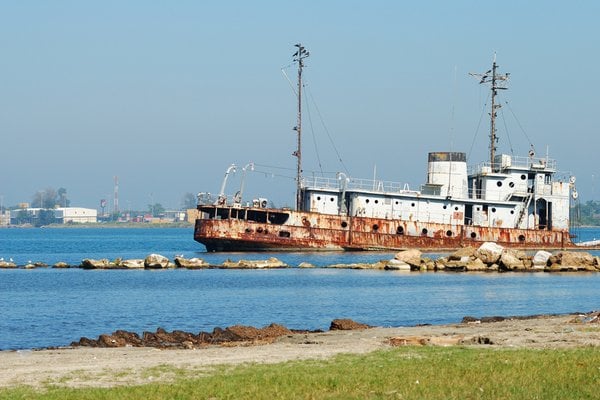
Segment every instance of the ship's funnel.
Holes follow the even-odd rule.
[[[443,195],[458,198],[466,198],[468,186],[467,183],[467,174],[466,153],[460,152],[430,152],[428,155],[428,167],[427,184],[430,186],[438,186],[440,195]]]

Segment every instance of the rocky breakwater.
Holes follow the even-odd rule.
[[[496,272],[600,272],[600,258],[583,251],[560,251],[553,253],[541,250],[533,254],[518,250],[507,248],[492,242],[485,242],[479,248],[469,247],[462,248],[446,256],[440,257],[434,260],[425,256],[417,248],[398,252],[391,260],[382,260],[372,263],[331,264],[324,268],[349,269],[363,269],[409,271],[419,271]],[[303,263],[298,267],[307,268],[314,267],[313,265]]]
[[[420,269],[438,271],[442,270],[453,271],[479,271],[490,272],[494,271],[505,272],[511,271],[520,272],[554,272],[579,271],[600,272],[600,257],[594,256],[589,253],[581,251],[561,251],[553,253],[541,250],[532,255],[523,251],[506,248],[490,241],[482,244],[479,248],[467,247],[458,250],[448,256],[439,258],[432,263],[422,260]]]

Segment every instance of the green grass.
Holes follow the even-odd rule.
[[[221,366],[211,372],[204,370],[197,375],[164,365],[148,371],[149,375],[164,374],[175,377],[171,383],[152,384],[104,389],[71,389],[48,385],[43,391],[20,387],[0,391],[0,399],[266,399],[529,399],[598,399],[600,391],[600,350],[594,347],[565,350],[512,350],[423,347],[404,347],[362,355],[345,355],[322,361],[299,361],[270,365]]]

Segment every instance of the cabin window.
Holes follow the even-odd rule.
[[[480,207],[476,207],[476,211],[480,211]]]
[[[516,211],[512,210],[511,209],[510,214],[514,214],[515,212]]]
[[[321,198],[320,196],[319,196],[317,196],[317,200],[319,200],[320,202]]]
[[[372,230],[374,231],[378,231],[379,227],[377,224],[375,224],[372,226]]]
[[[345,221],[343,221],[342,220],[341,225],[342,228],[346,228],[348,225],[349,224]]]
[[[449,230],[447,231],[446,232],[446,236],[450,237],[452,236],[452,232],[453,231]]]
[[[290,236],[290,232],[286,231],[280,231],[279,233],[279,237],[285,238],[289,238]]]
[[[454,210],[457,211],[459,210],[459,207],[457,206],[455,206]]]
[[[370,201],[371,200],[367,199],[364,201],[368,204]]]
[[[398,235],[402,235],[404,234],[404,230],[403,226],[398,226],[396,232]]]
[[[415,207],[415,203],[413,203],[415,202],[411,203],[411,207]]]
[[[523,235],[519,235],[518,239],[520,242],[524,242],[525,240],[525,236]]]
[[[477,234],[474,232],[471,232],[470,236],[473,240],[474,239],[477,237]]]
[[[528,177],[524,174],[523,174],[520,176],[521,180],[526,180],[527,178]]]
[[[496,212],[496,208],[494,207],[492,207],[491,210],[491,212],[495,213]]]
[[[443,209],[447,209],[447,206],[445,205],[444,204]]]
[[[400,203],[397,201],[395,201],[395,204],[398,205]]]
[[[423,235],[426,235],[428,232],[429,231],[425,228],[423,228],[421,232]]]
[[[501,182],[503,181],[498,181],[497,184],[498,187],[501,187],[503,183]]]
[[[334,197],[331,197],[330,200],[332,202],[334,202]]]

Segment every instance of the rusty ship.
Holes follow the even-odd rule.
[[[302,118],[302,71],[308,51],[298,43],[294,57],[298,70],[297,96],[298,104],[297,124],[294,128],[297,134],[297,147],[293,154],[297,158],[296,209],[270,207],[268,201],[260,197],[243,205],[240,192],[230,197],[224,193],[226,179],[233,166],[226,172],[221,191],[216,199],[201,193],[198,197],[199,217],[195,220],[194,239],[206,246],[207,251],[240,251],[397,250],[416,248],[427,251],[447,251],[466,246],[478,246],[485,242],[492,241],[507,247],[526,249],[596,248],[599,243],[574,243],[569,229],[571,203],[577,196],[574,176],[558,172],[556,161],[547,157],[537,157],[532,148],[525,157],[497,153],[496,123],[495,119],[499,105],[496,99],[498,92],[506,88],[509,75],[499,73],[495,58],[490,70],[482,74],[473,74],[481,84],[490,85],[491,93],[489,160],[472,166],[467,165],[466,152],[432,152],[428,154],[426,182],[417,190],[411,190],[408,186],[392,182],[352,178],[341,172],[334,178],[308,178],[302,176],[301,138]]]

